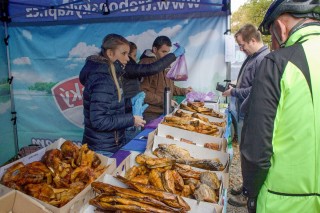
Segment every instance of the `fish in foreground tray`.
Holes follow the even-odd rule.
[[[117,197],[111,197],[107,200],[110,202],[100,201],[99,201],[95,199],[90,199],[89,204],[94,206],[102,210],[110,210],[114,211],[121,210],[132,212],[153,212],[162,213],[166,213],[169,211],[165,210],[159,209],[150,205],[149,205],[131,200],[126,199]]]
[[[160,198],[170,200],[176,200],[176,195],[163,191],[155,189],[154,187],[150,185],[146,185],[134,182],[127,179],[119,175],[117,175],[116,178],[130,187],[142,193],[153,195]]]
[[[181,208],[174,208],[169,206],[162,202],[147,195],[142,194],[138,197],[122,193],[118,193],[115,195],[101,194],[94,198],[89,201],[90,204],[96,206],[97,208],[101,208],[104,210],[112,210],[108,204],[109,204],[116,208],[115,210],[128,210],[122,205],[129,206],[130,211],[137,211],[138,208],[141,208],[141,211],[144,212],[183,212],[185,211]]]
[[[190,210],[190,207],[187,202],[178,195],[173,194],[171,193],[156,189],[156,188],[150,185],[146,185],[138,183],[133,182],[117,174],[116,178],[127,185],[131,188],[138,191],[139,192],[154,196],[158,199],[159,199],[168,205],[172,207],[179,208],[183,208],[183,210],[188,211]]]
[[[220,161],[219,159],[176,159],[175,162],[180,164],[184,164],[199,168],[208,170],[217,171],[223,171],[225,167],[224,166]]]
[[[218,198],[214,190],[207,185],[206,184],[202,184],[195,190],[194,195],[199,204],[200,201],[205,201],[209,202],[216,203],[218,202]]]

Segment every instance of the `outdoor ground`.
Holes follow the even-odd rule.
[[[228,199],[230,196],[230,192],[229,192],[232,187],[242,184],[241,168],[240,164],[240,160],[239,147],[236,141],[234,142],[233,143],[233,157],[230,168],[229,172],[230,174],[230,183],[228,193]],[[227,213],[247,213],[247,209],[244,207],[235,207],[228,204],[227,207]]]

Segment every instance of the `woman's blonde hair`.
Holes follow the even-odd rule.
[[[121,92],[114,64],[112,63],[106,53],[107,50],[109,49],[113,51],[120,45],[126,44],[129,46],[130,46],[129,41],[128,41],[123,37],[121,35],[115,34],[109,34],[104,37],[101,47],[101,50],[100,55],[108,59],[110,70],[112,76],[116,86],[118,95],[118,101],[120,102],[122,97],[121,96]]]

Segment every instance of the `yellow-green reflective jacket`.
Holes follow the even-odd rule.
[[[256,76],[250,97],[249,112],[245,119],[245,123],[243,128],[244,140],[241,146],[244,186],[250,196],[254,197],[258,195],[257,213],[281,213],[320,212],[320,24],[311,23],[303,27],[292,34],[286,43],[286,47],[273,52],[265,57]]]

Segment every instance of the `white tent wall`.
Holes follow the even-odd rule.
[[[80,143],[82,139],[83,128],[82,101],[82,94],[83,86],[79,83],[78,76],[86,57],[99,52],[102,38],[109,33],[117,33],[136,43],[138,47],[138,56],[146,49],[150,49],[155,38],[160,35],[165,35],[171,38],[173,43],[177,42],[186,48],[186,57],[189,73],[189,79],[185,82],[177,82],[176,85],[184,87],[191,86],[197,91],[204,92],[215,91],[216,82],[223,81],[226,77],[227,67],[224,61],[224,34],[227,30],[227,16],[223,12],[213,15],[197,15],[191,14],[187,16],[163,16],[148,18],[134,19],[130,18],[115,20],[101,19],[93,21],[70,22],[66,24],[42,23],[10,23],[8,30],[10,37],[9,43],[11,72],[14,77],[13,86],[13,95],[16,110],[19,148],[31,144],[38,144],[45,146],[62,137]],[[10,113],[10,107],[6,114],[0,114],[0,121],[6,123],[8,127],[7,134],[0,138],[0,150],[2,151],[4,146],[9,147],[0,158],[0,165],[14,155],[14,146]],[[7,69],[1,69],[0,76],[7,75]],[[8,141],[5,145],[1,140]]]
[[[5,29],[2,24],[0,27],[0,40],[3,42],[0,46],[0,59],[1,57],[0,64],[0,127],[1,125],[0,132],[0,165],[8,160],[10,156],[14,156],[15,152],[13,124],[13,121],[11,121],[11,103],[10,90],[10,86],[8,82],[8,64],[6,50],[6,46],[4,42],[6,37],[5,34]]]

